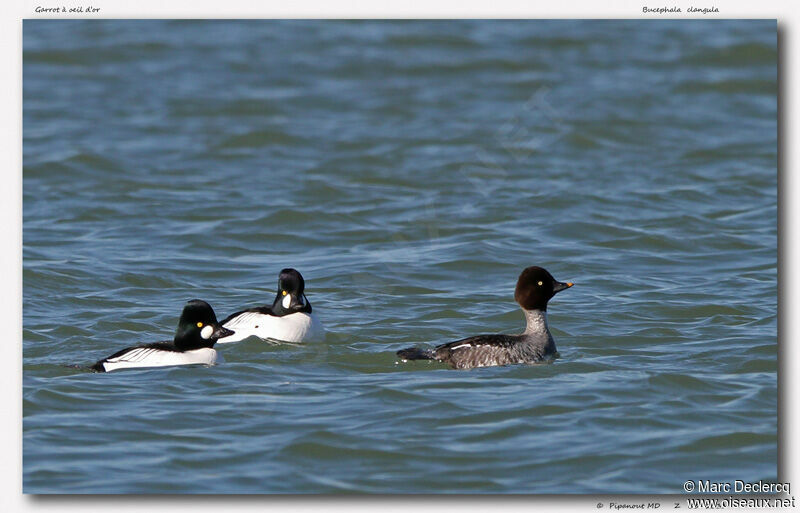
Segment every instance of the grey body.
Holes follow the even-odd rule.
[[[434,359],[448,364],[452,367],[458,369],[526,363],[537,363],[556,356],[556,345],[547,325],[546,312],[541,310],[525,311],[527,324],[525,332],[517,335],[508,335],[496,334],[475,336],[440,345],[431,351],[424,351],[413,348],[399,352],[399,356],[405,359]]]
[[[428,350],[414,347],[401,350],[395,353],[404,360],[435,360],[443,362],[457,369],[515,364],[536,363],[557,356],[556,346],[548,327],[546,310],[548,301],[557,293],[573,286],[571,282],[562,283],[554,279],[551,274],[541,267],[532,266],[523,270],[518,279],[515,291],[515,299],[526,315],[526,329],[522,334],[516,335],[495,334],[474,336],[438,346],[432,350]]]

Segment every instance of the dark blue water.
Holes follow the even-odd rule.
[[[684,480],[777,479],[777,51],[775,21],[440,21],[418,22],[26,20],[24,24],[23,144],[24,488],[25,493],[153,492],[681,493]],[[307,296],[330,333],[325,343],[297,347],[250,341],[221,347],[224,364],[97,374],[78,369],[127,345],[170,338],[185,300],[203,297],[223,316],[247,306],[272,302],[278,270],[291,265],[304,273]],[[438,364],[397,362],[394,351],[413,344],[436,344],[479,333],[520,332],[525,322],[512,297],[516,277],[526,265],[544,265],[558,279],[577,283],[550,302],[549,320],[561,357],[554,364],[455,371]]]

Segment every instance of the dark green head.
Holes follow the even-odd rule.
[[[174,343],[179,349],[184,350],[196,349],[206,347],[212,347],[219,338],[233,334],[233,331],[224,328],[219,325],[214,312],[210,305],[204,301],[195,299],[187,302],[180,317],[174,339]]]
[[[278,291],[272,307],[272,311],[274,315],[281,316],[299,312],[311,313],[311,306],[304,294],[304,280],[301,274],[293,268],[286,268],[281,271],[278,278]]]

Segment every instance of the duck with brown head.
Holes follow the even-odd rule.
[[[430,350],[416,348],[409,348],[396,352],[402,360],[434,360],[444,362],[457,369],[525,363],[534,363],[554,358],[556,354],[556,346],[548,327],[546,311],[549,300],[557,293],[573,286],[572,282],[559,282],[544,268],[532,266],[523,270],[518,279],[514,297],[525,313],[527,325],[525,331],[518,335],[493,334],[475,336],[444,344]]]

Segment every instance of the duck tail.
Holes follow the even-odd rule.
[[[432,360],[436,359],[436,358],[432,350],[421,349],[416,347],[404,349],[396,352],[397,356],[404,360]]]

